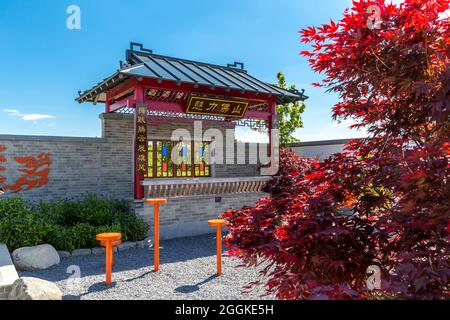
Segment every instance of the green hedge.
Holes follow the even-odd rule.
[[[146,237],[148,230],[148,225],[136,217],[130,210],[128,203],[124,201],[107,199],[93,195],[89,195],[80,200],[61,200],[49,202],[41,202],[38,206],[34,207],[20,198],[10,198],[0,199],[0,242],[6,243],[10,250],[26,246],[31,246],[46,243],[53,245],[56,249],[70,251],[81,248],[94,247],[99,245],[95,238],[95,234],[103,232],[122,232],[122,241],[140,241]]]

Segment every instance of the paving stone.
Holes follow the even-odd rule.
[[[137,242],[125,242],[118,246],[119,253],[120,251],[124,251],[129,249],[134,248],[135,248],[137,244],[135,243]]]
[[[66,258],[71,256],[71,253],[68,251],[57,251],[61,259],[62,258]]]
[[[101,254],[105,254],[106,250],[105,247],[94,247],[96,248],[92,248],[92,254],[97,255]]]
[[[88,255],[92,254],[92,249],[77,249],[73,251],[72,251],[71,255],[74,256],[79,256]]]

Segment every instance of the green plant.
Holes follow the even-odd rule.
[[[113,204],[114,200],[104,199],[94,195],[89,195],[82,199],[79,203],[79,208],[81,217],[83,221],[88,223],[94,226],[99,226],[110,225],[113,223],[115,212]]]
[[[280,105],[277,106],[277,113],[279,114],[280,118],[279,124],[280,128],[280,145],[285,147],[288,143],[299,142],[300,140],[294,137],[293,134],[296,130],[303,127],[303,122],[301,116],[307,106],[302,102],[297,101],[297,102]],[[288,90],[295,91],[297,86],[293,85],[288,86],[286,83],[285,77],[282,72],[278,72],[277,77],[278,81],[277,85],[281,88]]]
[[[61,228],[58,234],[55,238],[53,243],[56,249],[70,251],[77,249],[96,246],[97,244],[95,240],[96,228],[86,223],[80,223],[75,225],[64,228]]]
[[[60,250],[70,251],[81,248],[94,247],[100,245],[95,239],[96,233],[111,232],[121,232],[123,241],[137,241],[142,240],[146,237],[148,230],[147,224],[136,217],[131,211],[128,202],[124,201],[101,198],[95,195],[88,195],[80,200],[59,200],[47,202],[41,202],[34,212],[31,206],[20,198],[0,199],[0,242],[5,242],[11,250],[20,247],[48,243]]]
[[[0,219],[8,215],[22,213],[26,213],[30,211],[30,205],[26,203],[23,199],[16,197],[14,198],[10,198],[2,199],[0,202]]]
[[[46,202],[41,202],[39,205],[39,210],[46,219],[53,224],[65,226],[72,226],[82,221],[83,220],[80,213],[79,202],[75,201],[59,200],[54,201]]]
[[[149,228],[147,224],[132,214],[122,214],[117,216],[116,221],[121,228],[122,236],[124,236],[130,241],[140,241],[144,239],[147,235]]]
[[[56,235],[57,231],[57,227],[47,222],[38,212],[32,211],[21,211],[19,212],[9,213],[9,214],[0,219],[0,241],[6,244],[10,250],[14,250],[20,247],[28,246],[32,246],[44,243],[51,243]]]

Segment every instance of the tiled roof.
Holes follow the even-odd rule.
[[[232,65],[223,66],[187,60],[154,54],[151,50],[145,49],[141,44],[131,43],[130,50],[127,50],[127,60],[126,64],[121,64],[121,68],[113,75],[105,79],[92,88],[78,95],[77,101],[81,103],[88,101],[104,101],[104,93],[110,88],[130,77],[140,77],[198,85],[203,85],[247,92],[270,94],[277,96],[279,102],[302,101],[308,98],[300,91],[292,92],[264,82],[248,74],[244,67],[243,63],[236,62]],[[138,47],[137,51],[134,47]]]

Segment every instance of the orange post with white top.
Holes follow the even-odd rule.
[[[159,217],[159,204],[165,204],[168,202],[167,199],[159,198],[156,199],[148,199],[147,198],[146,203],[154,206],[154,268],[155,272],[159,271]]]
[[[222,274],[222,227],[226,224],[225,220],[221,219],[216,219],[212,220],[209,220],[208,223],[211,226],[216,227],[216,249],[217,269],[217,276],[223,275]]]
[[[96,240],[100,241],[100,244],[105,247],[106,259],[106,284],[111,286],[111,279],[112,269],[114,262],[114,252],[113,247],[121,244],[121,233],[102,233],[96,235]]]

